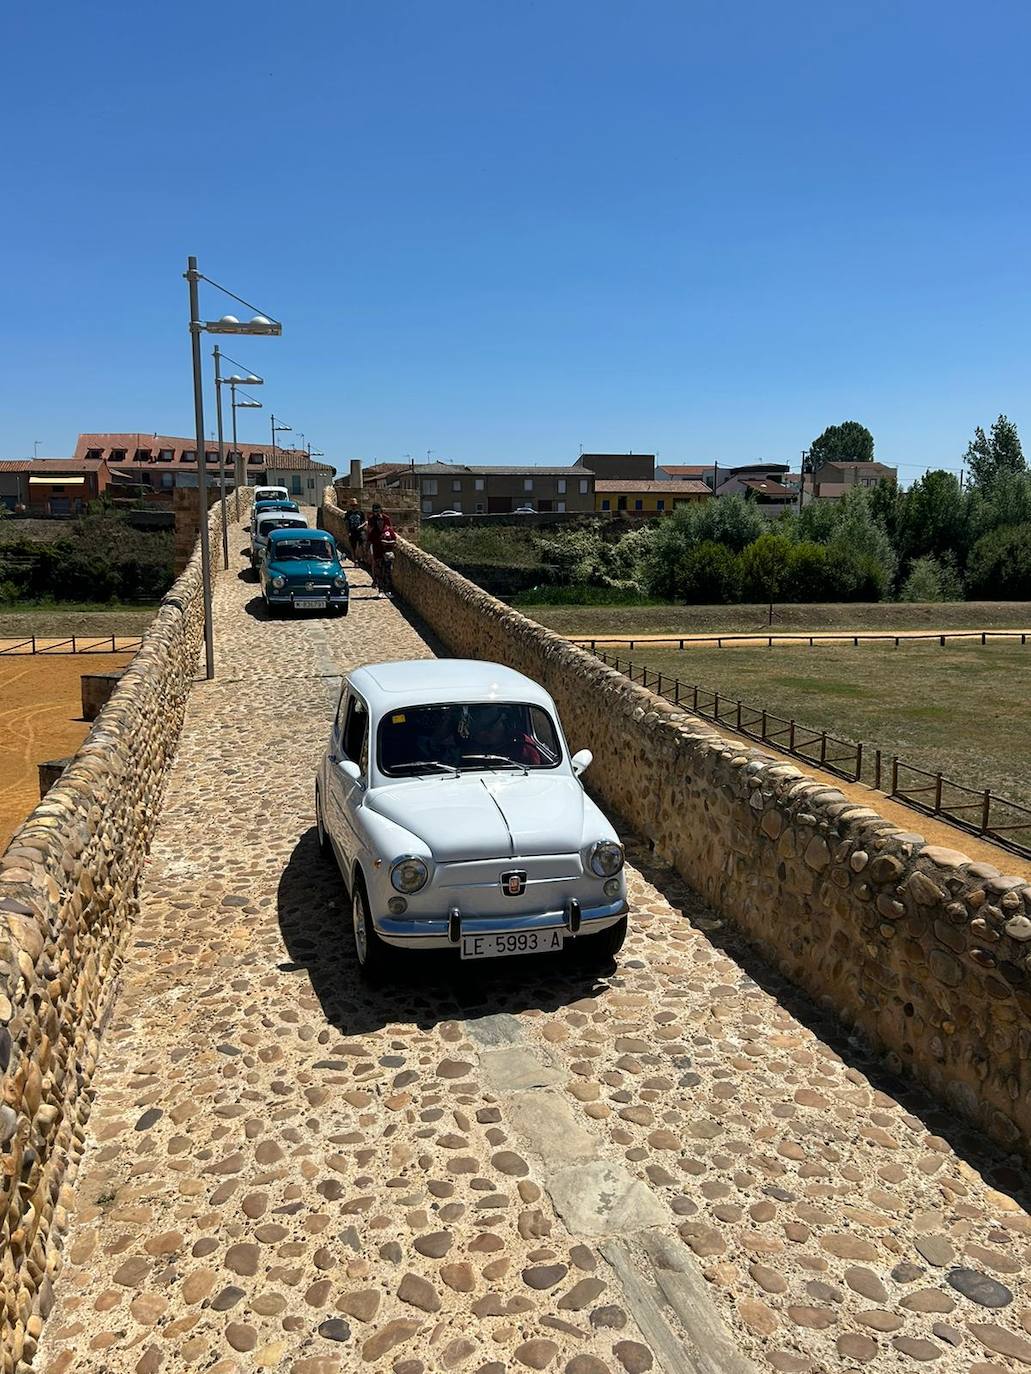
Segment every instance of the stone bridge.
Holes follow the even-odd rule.
[[[441,650],[428,629],[356,577],[347,619],[267,619],[242,560],[216,581],[216,681],[195,680],[158,814],[113,1006],[99,1042],[91,1110],[65,1181],[31,1315],[8,1259],[4,1370],[35,1368],[51,1374],[286,1371],[290,1374],[524,1374],[697,1374],[919,1368],[978,1374],[1031,1367],[1030,1226],[1019,1159],[988,1143],[983,1130],[902,1078],[779,973],[630,834],[631,932],[614,974],[597,979],[561,962],[532,961],[466,969],[436,957],[373,993],[356,976],[341,880],[320,856],[313,826],[313,777],[343,673],[370,660],[429,657]]]

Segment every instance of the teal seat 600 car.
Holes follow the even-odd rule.
[[[259,576],[265,605],[271,611],[278,607],[300,610],[334,610],[347,615],[349,596],[348,584],[333,535],[321,530],[284,528],[270,531],[261,558]]]

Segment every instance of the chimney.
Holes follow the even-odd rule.
[[[352,459],[350,462],[350,479],[349,483],[350,487],[361,489],[363,485],[362,463],[360,459]]]

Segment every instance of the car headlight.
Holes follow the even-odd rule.
[[[429,871],[427,864],[421,858],[405,857],[395,861],[390,870],[391,885],[399,892],[406,894],[412,894],[422,889],[428,881]]]
[[[595,844],[590,851],[589,858],[590,867],[596,875],[602,878],[612,877],[622,869],[624,864],[624,853],[622,845],[615,841],[604,840]]]
[[[286,585],[286,581],[285,577],[277,575],[271,579],[272,586],[277,589],[281,589]]]
[[[342,576],[335,576],[333,580],[334,586],[341,588],[345,587],[347,583],[346,577]]]

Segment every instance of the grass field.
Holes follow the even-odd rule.
[[[954,603],[906,603],[774,605],[773,628],[785,631],[884,629],[932,629],[1031,628],[1031,604],[1000,602],[962,602]],[[667,604],[659,606],[582,606],[520,605],[520,611],[561,634],[587,637],[606,634],[634,634],[729,633],[766,630],[769,622],[768,605],[682,606]]]
[[[22,601],[0,609],[0,639],[34,634],[38,636],[97,635],[137,636],[144,632],[156,613],[157,605],[110,608],[93,604],[42,602],[34,604]]]
[[[863,744],[871,757],[875,748],[974,788],[989,788],[1015,801],[1031,805],[1031,708],[1027,686],[1031,672],[1031,646],[956,642],[943,649],[936,644],[903,642],[898,649],[882,644],[801,646],[694,648],[684,651],[637,646],[631,658],[635,666],[644,665],[804,724]],[[621,664],[630,655],[621,650]]]
[[[132,654],[112,654],[99,656],[40,655],[0,659],[0,852],[12,833],[39,800],[37,764],[69,755],[78,750],[90,727],[81,717],[81,676],[84,672],[112,672],[132,660]]]

